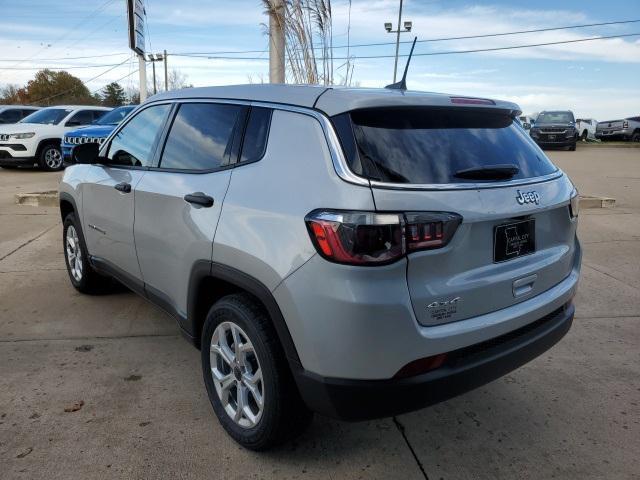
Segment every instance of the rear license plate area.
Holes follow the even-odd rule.
[[[494,263],[507,261],[512,259],[531,254],[535,252],[535,219],[529,219],[522,221],[500,225],[494,227]]]

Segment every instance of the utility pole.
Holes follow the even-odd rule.
[[[164,75],[165,87],[165,91],[167,91],[169,90],[168,85],[168,76],[167,57],[167,52],[165,49],[163,53],[164,63]]]
[[[393,83],[396,83],[397,68],[399,53],[400,34],[406,32],[410,32],[412,28],[412,22],[408,21],[404,22],[404,29],[401,29],[402,21],[402,16],[403,0],[400,0],[399,8],[398,21],[398,26],[396,30],[392,30],[392,23],[384,23],[387,33],[397,33],[396,44],[396,49],[395,58],[393,79]]]
[[[270,18],[269,23],[269,79],[270,83],[285,83],[285,52],[284,17],[285,9],[283,0],[271,0],[271,10],[269,13]]]
[[[152,60],[152,64],[153,80],[153,85],[154,95],[157,94],[156,77],[156,72],[155,61]]]
[[[139,84],[140,86],[139,91],[140,103],[144,102],[147,97],[146,82],[146,62],[143,54],[138,54],[139,66]]]
[[[167,75],[166,64],[166,57],[161,54],[148,54],[148,61],[152,63],[153,79],[153,84],[154,96],[157,92],[156,71],[155,62],[161,61],[165,60],[165,86],[166,84]]]

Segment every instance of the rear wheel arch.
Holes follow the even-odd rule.
[[[79,222],[79,212],[75,201],[73,197],[69,194],[65,192],[61,192],[59,195],[59,201],[61,218],[63,222],[69,213],[75,213]]]
[[[213,262],[203,261],[197,263],[192,270],[189,288],[187,312],[189,334],[191,335],[195,346],[201,349],[201,338],[203,326],[210,308],[217,301],[223,297],[235,293],[247,293],[257,300],[265,309],[276,331],[290,365],[294,368],[300,367],[301,363],[291,335],[278,305],[270,290],[258,280],[232,267]]]

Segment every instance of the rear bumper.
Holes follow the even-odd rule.
[[[595,138],[600,139],[629,139],[631,136],[631,132],[626,129],[622,130],[604,131],[596,131]]]
[[[493,339],[450,352],[444,365],[436,370],[410,378],[382,380],[353,380],[323,377],[306,371],[296,372],[296,380],[303,399],[313,411],[332,417],[352,421],[386,417],[418,409],[441,402],[490,382],[525,364],[545,352],[561,339],[571,327],[575,309],[572,303],[568,302],[558,309],[526,326]]]

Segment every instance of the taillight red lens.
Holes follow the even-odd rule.
[[[444,247],[450,241],[462,220],[462,216],[451,213],[432,213],[427,212],[423,213],[409,213],[405,214],[406,228],[408,233],[407,238],[407,252]]]
[[[409,252],[443,247],[449,242],[463,218],[458,215],[450,213],[391,213],[351,212],[328,210],[316,210],[308,215],[305,220],[312,240],[317,250],[324,258],[337,263],[357,265],[380,265],[394,262]]]

